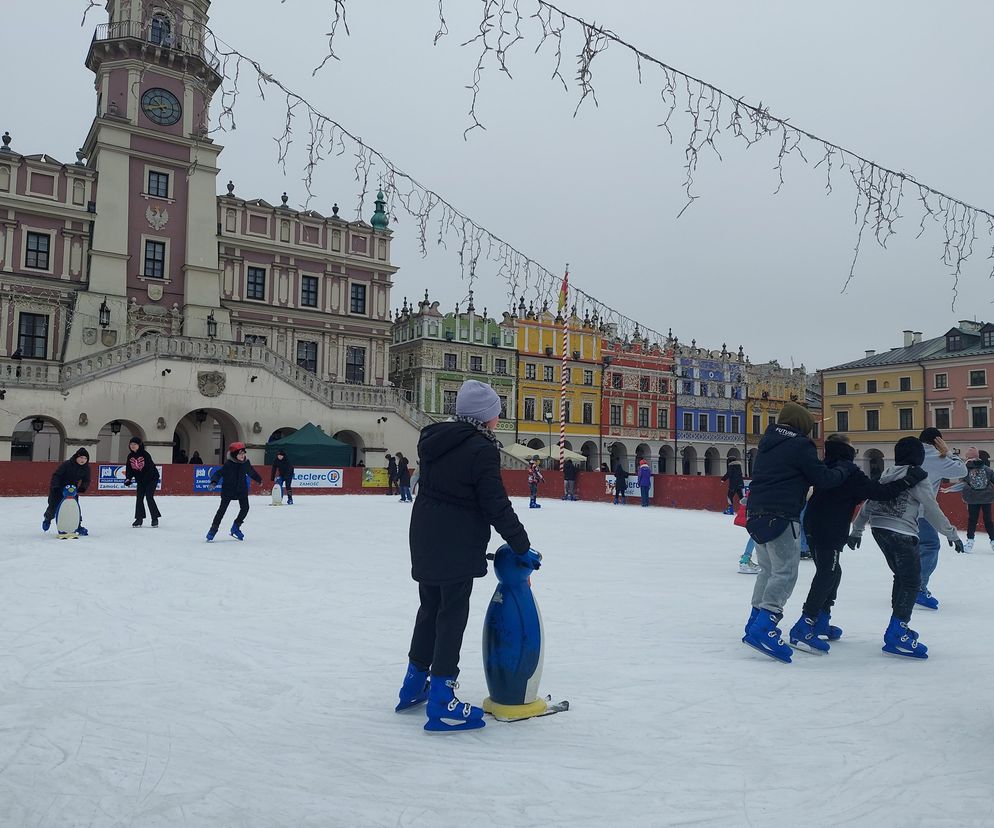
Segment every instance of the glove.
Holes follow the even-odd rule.
[[[134,478],[130,478],[125,480],[125,486],[128,487],[132,486],[134,482]]]
[[[949,544],[954,547],[957,553],[965,553],[964,545],[961,539],[957,537],[955,540],[950,540]]]
[[[216,488],[216,484],[212,483],[214,482],[209,482],[207,485],[207,490],[212,491]]]
[[[542,555],[536,550],[530,548],[526,553],[517,553],[519,557],[518,564],[520,566],[536,570],[541,567]]]
[[[923,480],[927,479],[928,474],[921,466],[910,466],[907,471],[905,478],[908,482],[908,489],[916,485]]]
[[[851,549],[855,549],[860,547],[861,541],[861,535],[854,532],[849,537],[847,541],[847,546]]]

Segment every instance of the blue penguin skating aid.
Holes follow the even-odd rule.
[[[505,544],[494,555],[494,567],[499,582],[486,613],[483,638],[484,670],[490,696],[483,702],[483,710],[501,721],[512,721],[557,713],[569,709],[569,701],[551,703],[551,697],[538,698],[538,691],[544,659],[542,618],[530,587],[530,574],[541,566],[542,556],[533,549],[521,556]]]
[[[77,486],[69,484],[63,487],[63,498],[56,509],[55,518],[55,523],[59,539],[78,538],[81,534],[85,534],[85,530],[81,532],[81,511],[78,501]]]

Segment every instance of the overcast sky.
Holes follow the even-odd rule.
[[[599,103],[572,117],[578,94],[551,81],[552,55],[535,52],[535,28],[509,56],[513,80],[486,68],[477,112],[487,127],[464,140],[475,47],[459,48],[479,24],[479,2],[444,0],[451,34],[435,47],[437,0],[348,1],[352,36],[335,41],[341,61],[310,77],[325,52],[332,0],[213,0],[212,25],[216,32],[463,211],[556,273],[569,261],[574,284],[633,318],[711,347],[744,345],[752,360],[825,367],[899,345],[904,327],[937,336],[958,319],[994,318],[988,244],[966,268],[955,309],[937,228],[916,241],[919,220],[912,201],[886,252],[866,242],[851,286],[842,294],[855,242],[854,189],[838,174],[833,196],[825,196],[823,175],[795,159],[787,162],[784,188],[776,197],[775,142],[744,149],[726,142],[723,163],[705,153],[697,177],[700,199],[679,219],[686,116],[673,115],[674,146],[657,126],[666,114],[659,100],[659,76],[646,68],[640,89],[631,56],[614,46],[597,60],[594,79]],[[561,0],[562,8],[611,29],[659,58],[841,145],[980,207],[994,208],[994,114],[989,86],[994,73],[994,4],[986,0],[843,0],[829,5],[767,0],[678,3],[665,0]],[[38,0],[5,4],[0,39],[7,79],[0,93],[1,130],[10,130],[15,150],[72,160],[93,115],[92,77],[82,64],[93,30],[107,15],[95,8],[80,29],[83,0]],[[292,154],[286,177],[275,163],[275,142],[283,117],[278,101],[257,102],[246,83],[236,132],[215,136],[224,147],[218,191],[232,178],[239,196],[277,202],[285,189],[293,206],[303,203],[302,156]],[[439,250],[422,260],[416,248],[414,222],[402,215],[394,227],[395,305],[428,289],[448,309],[466,294],[454,252]],[[346,218],[353,218],[357,194],[350,163],[334,159],[320,171],[313,208],[328,215],[337,200]],[[507,308],[504,283],[489,275],[477,284],[477,307]],[[574,61],[567,54],[563,73],[571,79]],[[533,0],[520,0],[522,11],[532,12]]]

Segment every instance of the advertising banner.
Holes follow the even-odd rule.
[[[102,464],[98,466],[98,490],[102,491],[125,490],[129,488],[125,486],[126,467],[123,465],[106,465]],[[156,491],[161,490],[162,486],[162,475],[163,471],[162,467],[157,467],[159,471],[160,476],[156,486]],[[134,490],[134,483],[130,490]]]
[[[294,473],[293,488],[299,489],[343,488],[343,470],[339,468],[334,469],[320,468],[297,468]]]
[[[195,465],[194,470],[193,490],[196,492],[207,491],[211,475],[222,467],[217,465]]]
[[[641,497],[641,491],[637,481],[637,475],[631,475],[627,478],[626,497]],[[606,490],[606,494],[613,496],[615,489],[615,476],[612,474],[605,475]],[[653,481],[650,485],[650,498],[654,493],[654,476]]]
[[[388,485],[388,470],[385,468],[364,468],[362,478],[362,487],[371,487],[386,488]]]

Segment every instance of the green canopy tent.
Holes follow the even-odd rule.
[[[308,423],[297,431],[286,437],[269,443],[266,447],[266,463],[271,466],[279,449],[284,450],[292,464],[296,467],[312,466],[317,467],[343,467],[352,466],[354,447],[327,435],[312,423]]]

